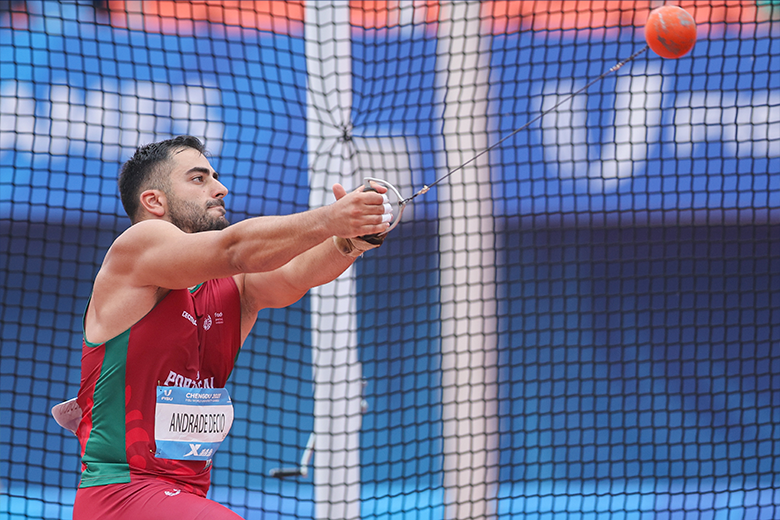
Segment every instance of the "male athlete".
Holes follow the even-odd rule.
[[[392,217],[382,185],[374,192],[358,189],[348,194],[339,183],[332,188],[336,201],[331,205],[288,216],[256,217],[228,226],[223,200],[227,193],[197,137],[183,136],[141,147],[123,167],[119,177],[120,198],[132,224],[110,247],[94,282],[93,291],[84,316],[81,386],[76,403],[68,405],[80,412],[74,423],[81,444],[83,472],[74,507],[73,520],[241,519],[237,514],[205,497],[210,483],[211,458],[232,424],[232,404],[224,387],[232,370],[237,353],[250,332],[260,309],[285,307],[299,300],[310,288],[333,281],[365,251],[377,246],[355,237],[385,232]]]

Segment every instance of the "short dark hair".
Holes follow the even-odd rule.
[[[162,166],[169,161],[174,151],[187,148],[195,149],[203,155],[207,155],[204,145],[197,137],[184,135],[138,147],[133,156],[122,166],[118,179],[119,190],[122,204],[130,220],[134,223],[140,207],[139,195],[145,190],[150,189],[168,190],[169,180]]]

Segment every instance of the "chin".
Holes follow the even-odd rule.
[[[221,230],[227,228],[230,224],[228,220],[223,216],[219,218],[211,221],[208,225],[208,230]]]
[[[187,227],[190,233],[194,233],[210,231],[218,231],[226,228],[231,224],[224,218],[216,220],[211,220],[207,222],[201,222]]]
[[[227,228],[230,224],[230,223],[227,219],[223,217],[223,218],[215,224],[218,226],[216,229],[219,230]]]

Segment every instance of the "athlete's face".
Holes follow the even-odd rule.
[[[173,167],[171,173],[171,188],[167,194],[168,206],[168,215],[172,223],[184,231],[192,233],[204,231],[225,229],[229,224],[225,216],[225,207],[223,199],[228,190],[218,180],[219,176],[211,166],[207,158],[194,149],[186,148],[173,153]]]

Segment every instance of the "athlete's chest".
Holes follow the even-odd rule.
[[[209,292],[172,291],[132,330],[128,352],[128,366],[153,372],[153,383],[164,386],[178,386],[190,388],[212,388],[225,382],[232,368],[232,363],[237,351],[238,333],[239,328],[230,317],[235,314],[229,302]]]

